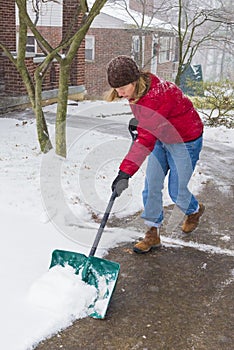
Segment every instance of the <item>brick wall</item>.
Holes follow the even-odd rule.
[[[47,26],[41,27],[43,26],[38,26],[37,29],[48,42],[52,47],[56,47],[60,42],[62,37],[62,28],[58,27],[51,27]],[[40,52],[40,48],[38,46],[38,52]]]
[[[26,94],[26,89],[17,70],[7,57],[3,56],[0,49],[0,91],[2,95],[14,96]],[[0,41],[5,44],[9,50],[16,51],[16,35],[15,12],[15,1],[10,0],[6,2],[7,1],[0,0]],[[63,2],[63,19],[64,23],[63,30],[59,27],[50,27],[48,26],[38,27],[39,30],[49,43],[54,47],[61,41],[62,35],[66,34],[72,21],[75,10],[78,5],[77,0],[67,0]],[[84,85],[85,66],[84,61],[85,54],[84,49],[84,42],[83,42],[72,65],[70,77],[70,85]],[[58,87],[59,69],[59,64],[53,61],[47,72],[43,82],[43,90],[50,90]],[[25,62],[32,78],[37,65],[34,63],[33,58],[26,58]],[[75,23],[74,30],[78,29],[79,22]],[[40,49],[38,46],[38,51],[40,54]]]
[[[151,17],[154,12],[155,12],[154,7],[154,1],[152,0],[147,0],[147,1],[142,3],[138,0],[129,0],[129,8],[132,10],[137,11],[142,13],[143,11],[143,5],[144,3],[144,13],[149,16]]]
[[[5,0],[0,0],[0,42],[4,44],[9,50],[14,51],[16,50],[16,42],[15,37],[16,39],[15,24],[15,1],[11,0],[7,1],[7,5]],[[0,92],[4,92],[5,86],[5,69],[4,64],[5,60],[1,49],[0,50]]]
[[[167,62],[159,64],[158,63],[157,74],[157,75],[166,80],[172,81],[174,80],[174,76],[173,76],[175,72],[175,65],[174,63],[170,61],[171,62]]]
[[[4,74],[5,72],[4,81],[4,93],[9,96],[17,96],[26,94],[26,88],[23,83],[21,77],[18,72],[14,65],[5,57],[3,62],[4,66]],[[50,90],[58,87],[59,67],[58,63],[54,62],[49,68],[45,76],[43,83],[43,90]],[[37,65],[33,62],[33,58],[26,58],[25,62],[29,72],[30,76],[33,77]]]
[[[145,33],[145,37],[144,50],[145,48],[144,57],[144,70],[149,71],[151,70],[152,51],[152,34],[150,31],[149,33]]]
[[[0,41],[5,45],[6,45],[9,50],[14,51],[16,50],[16,41],[15,20],[15,1],[11,0],[6,1],[4,0],[0,0]]]
[[[100,98],[102,97],[104,92],[110,88],[107,82],[106,75],[106,67],[109,61],[114,57],[122,54],[127,55],[131,55],[132,41],[132,36],[137,34],[134,30],[114,29],[91,29],[88,31],[88,35],[95,35],[95,54],[94,61],[85,61],[85,84],[87,92],[87,98],[93,97]],[[149,71],[151,70],[152,49],[152,32],[145,33],[145,41],[144,64],[144,70]],[[165,62],[167,63],[157,64],[157,74],[163,78],[173,80],[173,69],[174,65],[173,62]]]
[[[66,37],[68,32],[75,33],[75,31],[79,28],[81,20],[81,18],[76,22],[74,22],[74,15],[79,5],[79,2],[74,0],[67,0],[63,2],[63,22],[62,35],[64,39]],[[84,84],[85,70],[84,60],[85,56],[85,51],[84,53],[85,45],[85,41],[83,41],[72,64],[72,66],[70,76],[70,84],[75,86],[78,85],[82,85]],[[72,31],[71,28],[71,23],[72,25]]]
[[[116,56],[121,54],[130,55],[131,51],[131,37],[128,30],[114,29],[89,29],[88,35],[95,35],[95,56],[93,62],[89,61],[85,61],[85,84],[87,92],[87,96],[92,96],[101,97],[105,91],[109,89],[106,77],[106,66],[110,60]]]

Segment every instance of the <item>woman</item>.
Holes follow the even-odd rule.
[[[182,210],[186,217],[181,230],[186,233],[192,232],[198,225],[199,219],[203,213],[205,208],[203,204],[199,204],[197,200],[188,188],[188,184],[198,160],[202,145],[203,124],[192,103],[175,84],[161,79],[151,73],[140,71],[134,60],[127,56],[121,55],[111,60],[107,67],[108,82],[112,89],[108,93],[107,100],[112,101],[118,98],[127,98],[135,118],[137,134],[129,151],[120,165],[119,172],[112,185],[112,190],[116,190],[118,197],[128,186],[128,181],[137,171],[147,156],[149,156],[146,172],[145,185],[143,192],[143,200],[144,208],[142,217],[149,228],[146,233],[144,239],[136,244],[133,249],[137,253],[145,253],[161,245],[159,229],[163,221],[163,214],[162,191],[166,175],[169,174],[168,181],[169,194],[173,202]],[[130,129],[135,127],[130,125]]]

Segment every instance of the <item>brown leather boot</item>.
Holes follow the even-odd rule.
[[[133,251],[137,253],[145,253],[149,252],[152,248],[157,248],[161,246],[159,230],[159,228],[153,227],[151,227],[146,233],[144,239],[136,244],[135,245],[133,248]]]
[[[199,206],[199,210],[197,213],[193,214],[187,216],[183,224],[182,225],[182,231],[185,233],[189,233],[193,231],[198,225],[199,224],[199,220],[203,213],[204,213],[205,207],[204,205],[200,203]]]

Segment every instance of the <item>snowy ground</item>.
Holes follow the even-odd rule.
[[[4,350],[29,350],[38,342],[72,323],[75,318],[85,317],[87,313],[87,304],[93,296],[92,291],[75,278],[72,271],[48,270],[53,250],[58,249],[68,250],[88,254],[99,225],[92,218],[94,214],[101,217],[111,194],[110,187],[113,179],[116,175],[119,163],[130,145],[130,138],[125,134],[115,134],[112,127],[119,124],[125,131],[130,117],[128,105],[123,102],[115,104],[98,103],[86,101],[76,106],[69,106],[70,123],[68,129],[68,156],[66,160],[56,157],[53,151],[46,155],[41,154],[37,141],[35,120],[27,118],[25,123],[24,113],[15,114],[15,118],[0,118],[0,140],[1,146],[0,159],[1,169],[0,178],[1,246],[2,250],[0,258],[1,294],[0,300],[2,337],[1,345]],[[119,217],[124,217],[141,209],[141,193],[143,182],[145,165],[131,180],[129,189],[114,203],[113,214]],[[104,256],[108,249],[124,241],[128,241],[138,238],[139,234],[130,228],[126,230],[106,228],[96,255],[100,257]],[[222,152],[222,146],[233,148],[234,142],[234,129],[218,128],[205,128],[204,138],[205,144]],[[206,164],[198,164],[190,185],[195,194],[199,193],[202,182],[207,181]],[[103,121],[110,132],[101,132],[99,127],[80,124],[79,114],[95,120]],[[45,112],[51,116],[55,111],[56,105],[45,107]],[[164,205],[171,204],[166,190],[164,196]],[[49,128],[52,136],[54,131],[52,119]],[[221,155],[225,161],[225,152]]]

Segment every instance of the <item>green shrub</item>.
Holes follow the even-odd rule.
[[[234,112],[234,82],[226,80],[227,81],[213,82],[207,82],[203,83],[204,95],[203,97],[196,96],[194,97],[190,97],[194,105],[204,116],[204,120],[206,125],[215,126],[224,125],[230,128],[234,128],[234,120],[233,116]]]

